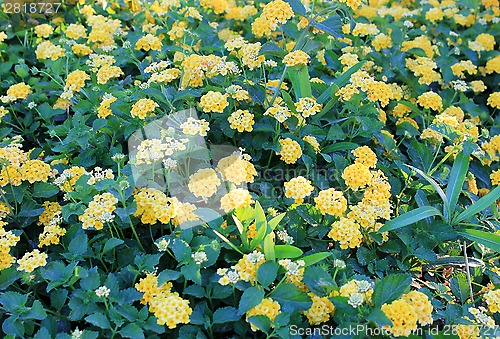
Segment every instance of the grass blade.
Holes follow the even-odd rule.
[[[487,208],[494,203],[495,203],[498,198],[500,198],[500,186],[498,186],[489,193],[483,197],[478,200],[457,216],[453,223],[458,223],[464,220],[468,219],[477,213]]]
[[[420,207],[409,212],[403,214],[385,223],[385,225],[379,229],[378,233],[384,232],[392,230],[401,228],[417,222],[428,217],[437,215],[442,216],[441,212],[438,209],[431,206],[423,206],[425,207]]]
[[[477,230],[473,229],[466,229],[458,233],[464,237],[470,240],[481,244],[499,253],[500,253],[500,236],[492,233]]]
[[[450,173],[448,183],[446,189],[446,196],[449,202],[448,217],[450,221],[454,211],[460,194],[461,193],[463,184],[469,167],[470,157],[466,155],[461,151],[456,157]]]
[[[421,170],[417,168],[410,165],[405,165],[415,171],[427,181],[434,187],[436,191],[440,196],[443,201],[444,207],[443,213],[446,217],[448,215],[447,211],[449,210],[449,201],[445,193],[437,182],[431,177],[426,174]]]

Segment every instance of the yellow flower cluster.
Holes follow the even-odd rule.
[[[20,239],[20,237],[15,235],[12,231],[7,231],[0,225],[0,271],[4,269],[9,268],[14,263],[15,259],[10,253],[10,249],[15,246]]]
[[[10,86],[6,93],[8,97],[10,97],[14,99],[26,99],[28,95],[32,93],[31,87],[23,82],[22,82]]]
[[[372,45],[376,51],[379,51],[386,48],[391,48],[392,46],[392,40],[390,36],[383,33],[380,33],[374,37],[372,41]]]
[[[8,166],[3,166],[0,172],[0,187],[7,186],[5,185],[9,184],[13,186],[19,186],[22,182],[22,175],[20,169],[20,167],[13,165],[6,165]]]
[[[92,29],[88,36],[87,43],[94,43],[93,46],[94,49],[111,46],[115,45],[114,44],[114,40],[115,32],[119,34],[121,27],[121,21],[118,19],[113,19],[99,15],[90,15],[87,19],[88,25],[92,27]]]
[[[48,226],[50,223],[54,218],[62,213],[62,209],[61,205],[57,202],[51,202],[47,201],[43,203],[44,211],[39,215],[38,220],[38,224],[41,225]]]
[[[41,252],[37,249],[35,249],[31,252],[28,252],[23,255],[23,257],[17,260],[18,266],[17,271],[33,272],[36,268],[45,266],[47,263],[46,259],[49,256],[45,253]]]
[[[375,168],[377,162],[377,158],[375,153],[367,146],[361,146],[352,151],[352,153],[356,158],[355,163],[358,163],[363,165],[369,168]]]
[[[355,221],[351,219],[345,217],[341,217],[339,221],[334,222],[331,229],[327,236],[334,240],[339,242],[341,248],[344,249],[351,248],[355,248],[360,246],[363,240],[362,234],[360,230],[360,225]]]
[[[97,116],[100,118],[105,118],[113,114],[110,108],[110,105],[118,99],[112,95],[108,93],[107,93],[103,96],[103,100],[101,102],[97,112]]]
[[[283,58],[283,62],[288,67],[300,65],[307,65],[310,61],[310,57],[308,54],[301,50],[296,50],[289,53]]]
[[[46,226],[45,226],[43,231],[39,236],[39,247],[48,246],[54,244],[59,244],[60,240],[60,237],[64,236],[66,234],[66,230],[61,227],[55,222],[54,222],[50,224]]]
[[[118,66],[108,65],[104,65],[98,70],[97,75],[97,83],[100,84],[106,84],[109,80],[113,78],[117,78],[125,74],[123,72]]]
[[[320,145],[316,137],[309,135],[302,137],[302,140],[306,142],[312,146],[316,153],[319,153],[320,151]]]
[[[341,191],[338,191],[333,188],[328,188],[330,189],[320,191],[317,197],[314,198],[316,208],[323,214],[328,214],[340,217],[343,215],[347,208],[347,200]]]
[[[500,109],[500,92],[494,92],[489,95],[487,102],[488,105],[494,108]]]
[[[116,208],[116,204],[119,200],[110,193],[105,193],[98,195],[94,196],[88,207],[83,214],[79,216],[79,221],[81,221],[83,229],[93,228],[97,230],[101,230],[105,222],[109,222],[113,221],[114,217],[113,212]]]
[[[489,34],[486,33],[482,33],[478,35],[474,41],[469,41],[469,48],[475,51],[489,51],[494,50],[496,42],[495,37]]]
[[[331,301],[326,297],[320,297],[311,292],[307,294],[312,298],[312,305],[308,310],[304,312],[308,320],[310,325],[317,325],[328,321],[335,311],[335,307]]]
[[[432,58],[436,52],[438,54],[438,50],[437,46],[433,46],[431,42],[427,36],[423,35],[418,37],[417,37],[413,40],[406,41],[402,42],[402,46],[401,51],[407,51],[414,48],[419,48],[423,50],[428,58]]]
[[[159,106],[157,103],[150,99],[146,98],[142,98],[135,103],[133,105],[130,112],[132,117],[137,117],[143,120],[148,116],[154,115],[154,110]]]
[[[161,40],[157,37],[151,34],[147,34],[139,39],[136,43],[134,48],[137,50],[141,50],[141,49],[145,51],[153,50],[160,51],[162,46],[162,44]]]
[[[441,80],[441,75],[436,71],[437,65],[435,61],[430,58],[424,57],[416,57],[415,59],[407,58],[406,61],[406,67],[417,77],[419,77],[419,83],[429,85],[434,82]]]
[[[66,37],[72,39],[76,40],[80,38],[84,38],[88,35],[84,26],[80,24],[71,24],[66,28],[65,33]]]
[[[217,112],[222,113],[223,111],[229,104],[227,100],[227,94],[223,94],[219,92],[210,91],[201,97],[200,101],[200,105],[204,112]]]
[[[491,138],[489,142],[487,142],[483,143],[481,147],[486,153],[489,159],[487,159],[489,164],[490,163],[494,161],[499,161],[500,159],[499,154],[500,156],[500,135],[496,135]]]
[[[182,128],[183,133],[189,135],[195,135],[206,136],[208,131],[210,130],[209,125],[207,121],[203,119],[199,120],[192,117],[188,117],[187,121],[181,124],[179,128]]]
[[[439,112],[443,110],[443,106],[442,99],[437,93],[430,91],[424,93],[419,96],[417,101],[419,105],[425,108],[428,108]]]
[[[213,55],[203,56],[195,54],[191,54],[183,59],[181,65],[183,73],[181,81],[180,88],[183,89],[188,86],[193,87],[198,87],[203,85],[203,80],[207,77],[213,76],[209,72],[217,65],[220,63],[221,59],[220,57]]]
[[[372,174],[367,166],[366,166],[361,163],[357,162],[353,164],[346,167],[342,173],[342,177],[348,187],[355,191],[361,188],[363,188],[370,184],[372,179]]]
[[[257,174],[256,170],[253,164],[242,156],[240,155],[233,155],[220,159],[217,165],[217,170],[221,175],[224,180],[228,180],[236,185],[239,185],[243,183],[250,183],[254,181],[254,178]]]
[[[303,203],[305,197],[309,196],[314,190],[314,186],[311,185],[311,181],[301,176],[293,178],[289,181],[284,183],[285,193],[286,197],[294,199],[296,204],[300,204]]]
[[[48,37],[52,34],[54,30],[53,27],[47,24],[43,24],[35,26],[35,34],[39,37],[47,38]]]
[[[141,302],[148,305],[149,310],[157,319],[157,323],[160,325],[165,325],[170,329],[174,329],[179,324],[188,324],[192,310],[189,306],[189,301],[181,298],[177,292],[171,292],[172,284],[170,281],[165,283],[158,287],[158,278],[152,274],[147,274],[146,278],[141,278],[135,286],[136,290],[144,293]]]
[[[56,60],[61,57],[65,55],[64,49],[62,47],[55,45],[50,41],[47,40],[40,43],[37,47],[35,51],[36,57],[38,59],[47,59]]]
[[[48,178],[51,173],[51,169],[49,165],[40,160],[28,160],[22,165],[20,169],[22,177],[22,180],[29,181],[27,182],[33,183],[39,181],[47,182]]]
[[[246,254],[239,260],[237,264],[231,267],[233,269],[238,273],[239,279],[244,281],[249,282],[253,285],[257,279],[257,271],[260,266],[265,262],[265,258],[263,254],[257,251],[253,251],[252,253]]]
[[[254,203],[249,191],[246,189],[241,188],[237,188],[231,190],[221,198],[220,202],[221,204],[221,208],[227,213],[235,209],[242,207],[248,207]]]
[[[153,188],[142,188],[138,193],[134,195],[134,200],[137,204],[137,208],[134,214],[135,217],[140,218],[143,224],[154,224],[158,221],[163,224],[167,224],[172,219],[176,217],[177,213],[180,209],[181,205],[177,199],[172,197],[168,197],[162,192]]]
[[[464,72],[470,75],[478,74],[477,73],[477,67],[469,60],[462,60],[451,66],[451,67],[453,74],[457,76],[462,79],[466,77],[465,76]]]
[[[308,97],[304,97],[306,98],[301,98],[300,97],[299,102],[295,103],[295,105],[297,112],[301,113],[304,118],[314,115],[322,110],[322,105],[317,103],[315,99]]]
[[[85,168],[78,166],[74,166],[70,168],[65,170],[64,170],[62,174],[53,182],[58,185],[61,190],[65,192],[72,192],[77,181],[82,175],[86,174]]]
[[[273,117],[278,121],[281,123],[285,122],[290,116],[291,118],[292,113],[288,107],[284,104],[283,100],[279,97],[277,97],[277,98],[271,107],[270,107],[265,111],[264,115],[268,115]]]
[[[490,178],[493,186],[494,185],[500,185],[500,169],[491,173]]]
[[[268,317],[271,322],[271,327],[274,327],[273,321],[274,321],[276,317],[280,312],[281,309],[280,304],[270,298],[264,298],[258,305],[249,310],[246,314],[246,318],[247,322],[251,316],[262,315]],[[259,329],[254,324],[250,323],[252,331],[256,331]]]
[[[197,197],[201,197],[205,199],[210,197],[216,193],[218,187],[222,184],[216,173],[213,169],[209,168],[199,169],[195,174],[190,175],[188,187],[191,192]]]
[[[67,91],[79,91],[85,86],[85,82],[86,80],[90,80],[90,76],[83,71],[79,70],[75,70],[69,74],[66,80],[65,88],[63,88]]]
[[[254,115],[247,110],[238,109],[234,112],[228,117],[228,121],[232,129],[238,130],[238,132],[243,132],[245,131],[250,132],[253,130],[254,120]]]
[[[411,291],[389,304],[382,305],[381,309],[392,322],[392,326],[384,326],[383,328],[396,337],[403,336],[408,336],[413,331],[417,329],[417,323],[423,326],[428,325],[433,323],[432,315],[433,307],[428,298],[427,295],[417,291]]]
[[[280,140],[279,141],[281,147],[280,151],[276,153],[276,154],[281,156],[281,160],[288,164],[294,164],[302,155],[302,150],[300,144],[294,140],[289,138],[285,138]]]
[[[256,37],[270,36],[272,31],[276,30],[279,24],[277,23],[284,24],[290,19],[294,16],[293,10],[291,6],[287,2],[280,0],[275,0],[265,5],[262,13],[252,24],[252,31]]]

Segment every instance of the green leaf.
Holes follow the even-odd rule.
[[[33,305],[29,308],[29,312],[22,318],[31,319],[42,320],[46,318],[47,314],[43,306],[39,300],[34,300]]]
[[[286,214],[287,213],[282,213],[272,218],[268,223],[269,227],[270,225],[271,230],[274,230],[284,217]]]
[[[243,314],[259,304],[264,298],[265,293],[264,292],[264,291],[252,286],[252,287],[247,288],[243,293],[240,300],[238,308],[239,314]]]
[[[274,262],[276,258],[275,255],[275,250],[274,233],[266,236],[264,240],[264,253],[266,260]]]
[[[33,195],[34,197],[45,198],[49,198],[55,196],[59,191],[58,187],[44,182],[36,182],[33,186]]]
[[[230,241],[224,236],[215,230],[212,231],[217,235],[232,248],[236,251],[243,255],[244,255],[244,253]]]
[[[356,149],[359,145],[355,143],[349,142],[340,142],[332,145],[330,145],[322,149],[323,154],[324,153],[329,153],[339,151],[343,151]]]
[[[213,317],[213,322],[214,324],[238,321],[241,317],[238,313],[237,309],[233,307],[222,307],[224,308],[219,308],[214,312]]]
[[[87,251],[88,245],[88,236],[84,233],[83,233],[74,238],[70,243],[68,248],[68,252],[75,256],[82,255]]]
[[[460,193],[461,193],[463,184],[469,167],[470,157],[462,152],[460,152],[456,157],[450,173],[448,182],[446,190],[446,196],[449,202],[449,206],[447,218],[450,221],[457,204]]]
[[[457,298],[461,303],[465,303],[468,298],[469,298],[470,294],[470,290],[466,274],[462,272],[459,273],[457,272],[454,277],[453,276],[450,280],[450,288],[452,292]]]
[[[85,318],[86,321],[93,325],[102,329],[111,329],[111,327],[110,323],[108,319],[103,313],[98,312],[90,315]]]
[[[372,301],[375,307],[379,308],[385,303],[389,303],[395,300],[401,296],[409,287],[412,280],[410,275],[402,274],[393,274],[388,276],[387,276],[376,283],[372,297]]]
[[[495,234],[482,231],[473,229],[465,229],[458,233],[466,238],[470,240],[481,244],[499,253],[500,253],[500,235]]]
[[[15,314],[18,314],[25,305],[28,299],[28,294],[21,294],[17,292],[10,291],[4,293],[0,295],[0,304],[4,310],[4,311]]]
[[[114,248],[124,243],[124,241],[120,239],[114,238],[109,238],[111,239],[107,240],[102,251],[103,254],[108,252]]]
[[[381,309],[376,309],[372,310],[368,316],[366,316],[366,320],[367,320],[376,324],[380,327],[385,326],[392,326],[392,322],[391,321],[385,314]]]
[[[259,202],[257,200],[255,207],[255,216],[256,230],[256,234],[254,238],[251,242],[250,245],[251,249],[255,249],[264,239],[267,233],[267,223],[265,214]]]
[[[404,165],[412,169],[420,175],[433,186],[436,191],[440,196],[442,200],[444,205],[444,209],[443,211],[444,215],[448,215],[447,211],[449,210],[449,201],[446,195],[438,183],[432,178],[419,169],[410,165]]]
[[[327,252],[318,252],[320,253],[316,253],[302,257],[301,260],[303,260],[305,263],[305,267],[310,266],[323,260],[330,256],[333,253]]]
[[[275,301],[279,302],[280,304],[287,303],[290,307],[295,309],[302,310],[309,308],[311,304],[311,298],[307,294],[300,291],[297,286],[290,283],[283,283],[278,286],[271,292],[270,297]]]
[[[437,215],[442,216],[441,212],[437,209],[431,206],[423,206],[425,207],[420,207],[399,216],[394,219],[387,221],[384,226],[379,229],[378,233],[384,232],[404,227],[417,222],[428,217]]]
[[[141,339],[145,338],[143,330],[137,325],[133,323],[130,323],[118,331],[119,335],[120,334],[125,338],[134,338]]]
[[[275,245],[275,253],[276,259],[290,258],[295,258],[299,257],[304,253],[301,249],[294,246],[288,245]]]
[[[500,198],[500,185],[478,200],[464,211],[459,214],[457,218],[453,220],[453,224],[455,224],[468,219],[477,213],[487,208],[494,203],[495,203],[498,198]]]
[[[258,329],[267,334],[269,331],[271,326],[271,322],[269,318],[267,316],[263,315],[255,315],[248,318],[248,322],[249,322],[258,328]]]
[[[271,261],[268,261],[259,266],[258,270],[257,271],[257,279],[260,284],[266,287],[273,283],[276,278],[278,270],[278,269],[275,263]]]
[[[299,0],[287,0],[287,1],[290,5],[291,6],[293,11],[300,14],[305,16],[306,14],[306,10],[301,1]]]
[[[320,22],[314,22],[313,25],[315,27],[337,38],[339,38],[343,37],[342,26],[342,20],[339,15],[335,14],[325,20]]]

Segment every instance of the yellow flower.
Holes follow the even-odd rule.
[[[223,111],[229,104],[227,100],[227,94],[223,94],[219,92],[210,91],[201,97],[200,101],[200,105],[204,112],[217,112],[222,113]]]
[[[330,189],[320,191],[317,197],[314,198],[315,204],[319,211],[323,214],[330,214],[339,217],[343,215],[347,208],[347,200],[341,191],[338,191],[333,188],[328,188]]]
[[[284,57],[283,62],[287,66],[289,67],[299,65],[307,65],[310,61],[310,57],[308,54],[301,50],[297,50],[289,53]]]
[[[361,163],[356,163],[345,168],[343,172],[342,177],[345,181],[346,185],[350,187],[351,189],[356,190],[363,188],[371,183],[372,178],[372,174],[369,170],[369,168]]]
[[[304,198],[310,195],[314,189],[314,186],[311,185],[311,181],[301,176],[293,178],[289,181],[284,183],[285,193],[286,197],[295,199],[295,204],[301,204],[304,200]]]
[[[24,254],[22,258],[17,260],[18,265],[20,266],[16,269],[19,271],[31,272],[39,267],[45,266],[47,262],[46,260],[48,256],[46,253],[41,252],[37,249],[35,249],[31,252],[28,252]]]
[[[270,298],[265,298],[256,306],[249,310],[246,314],[246,319],[248,323],[249,317],[259,315],[264,315],[270,319],[271,323],[271,327],[275,327],[274,326],[273,322],[278,314],[279,314],[281,309],[279,304],[275,301]],[[256,331],[259,329],[254,324],[250,323],[252,331]]]
[[[281,139],[279,142],[281,147],[280,152],[275,153],[281,156],[281,160],[288,164],[294,164],[302,155],[302,150],[299,143],[289,138],[284,138],[286,139]]]

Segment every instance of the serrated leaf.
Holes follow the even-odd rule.
[[[274,262],[270,261],[268,261],[260,265],[257,271],[257,281],[262,285],[266,287],[272,284],[276,278],[278,272],[278,268]]]
[[[412,280],[410,275],[403,274],[393,274],[385,277],[376,283],[372,297],[372,301],[375,307],[379,308],[385,303],[389,303],[395,300],[401,296],[409,287]]]
[[[240,300],[238,308],[239,314],[241,314],[245,313],[251,309],[252,308],[258,305],[264,298],[264,291],[259,289],[255,287],[248,287],[243,293]]]
[[[238,313],[237,309],[233,307],[224,307],[216,310],[213,315],[213,322],[214,324],[238,321],[241,317]]]

